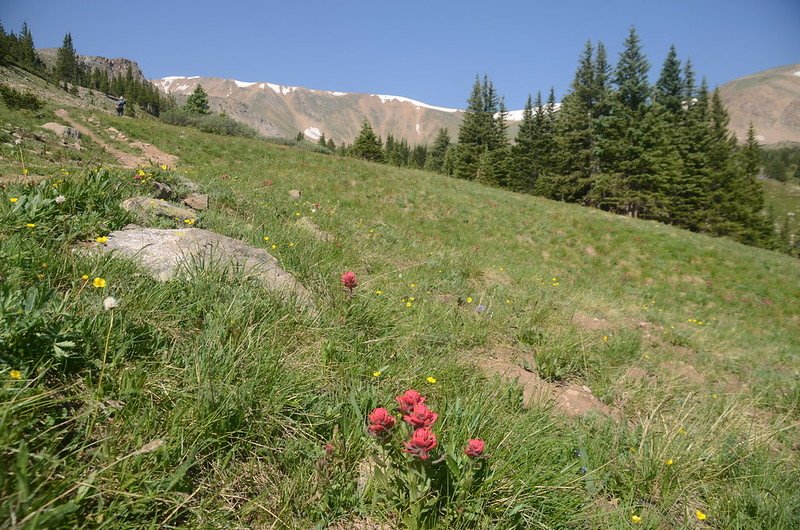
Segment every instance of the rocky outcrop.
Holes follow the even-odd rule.
[[[197,268],[221,268],[233,275],[241,275],[259,280],[266,289],[277,294],[286,301],[292,302],[315,313],[313,301],[309,292],[294,276],[280,267],[278,261],[264,249],[253,247],[242,242],[207,230],[193,228],[179,229],[158,229],[134,226],[110,233],[106,243],[98,247],[103,253],[110,253],[132,259],[148,271],[155,280],[164,282]]]

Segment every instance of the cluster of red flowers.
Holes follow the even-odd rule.
[[[426,398],[413,389],[410,389],[395,398],[403,420],[414,429],[410,439],[404,443],[404,451],[422,460],[429,459],[431,451],[438,445],[438,441],[431,428],[439,416],[425,405]],[[369,415],[369,432],[378,438],[387,439],[396,423],[396,418],[385,408],[381,407],[373,410]],[[465,454],[472,458],[485,458],[484,450],[486,445],[482,439],[470,439],[464,450]]]
[[[351,271],[347,271],[341,275],[341,282],[345,288],[351,292],[358,286],[358,282],[355,273]]]

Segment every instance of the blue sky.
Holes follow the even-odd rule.
[[[112,0],[1,0],[0,18],[6,30],[18,31],[24,19],[29,22],[37,47],[59,47],[65,33],[70,31],[80,54],[125,57],[137,60],[149,78],[171,75],[204,75],[303,86],[307,88],[400,95],[443,106],[464,108],[475,73],[488,73],[510,108],[521,108],[528,93],[554,86],[559,97],[567,90],[586,39],[604,41],[614,62],[630,25],[636,26],[651,64],[651,76],[656,77],[670,44],[675,44],[681,58],[691,57],[699,75],[706,75],[712,86],[747,74],[786,64],[800,63],[800,0],[619,0],[501,1],[486,2],[429,0],[425,2],[337,1],[229,1],[139,0],[135,2]]]

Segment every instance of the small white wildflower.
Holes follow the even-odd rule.
[[[66,200],[66,197],[62,195],[60,195],[55,198],[55,203],[59,204],[63,204]]]
[[[113,297],[109,296],[110,297],[106,297],[103,301],[103,306],[106,311],[116,308],[117,308],[119,304],[118,304],[117,300]]]

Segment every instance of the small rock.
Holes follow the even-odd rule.
[[[197,214],[193,211],[173,204],[161,199],[155,199],[151,197],[136,197],[127,199],[120,204],[122,208],[133,213],[138,216],[146,218],[152,215],[184,220],[187,219],[197,219]]]
[[[174,194],[172,189],[166,184],[157,181],[153,181],[154,196],[159,199],[167,200],[172,198]]]
[[[40,127],[44,129],[49,130],[59,136],[66,138],[68,137],[71,138],[79,139],[81,136],[80,132],[74,128],[53,122],[48,122]]]
[[[300,199],[302,195],[302,190],[293,189],[288,191],[289,195],[292,199],[296,200]]]
[[[201,194],[193,193],[186,197],[183,201],[186,205],[196,210],[202,211],[207,209],[209,205],[209,196],[206,194]]]
[[[109,127],[106,131],[116,134],[120,132],[115,128],[113,127]]]
[[[200,185],[188,178],[184,176],[179,175],[175,175],[174,177],[178,185],[187,192],[192,193],[200,193],[201,189]]]

